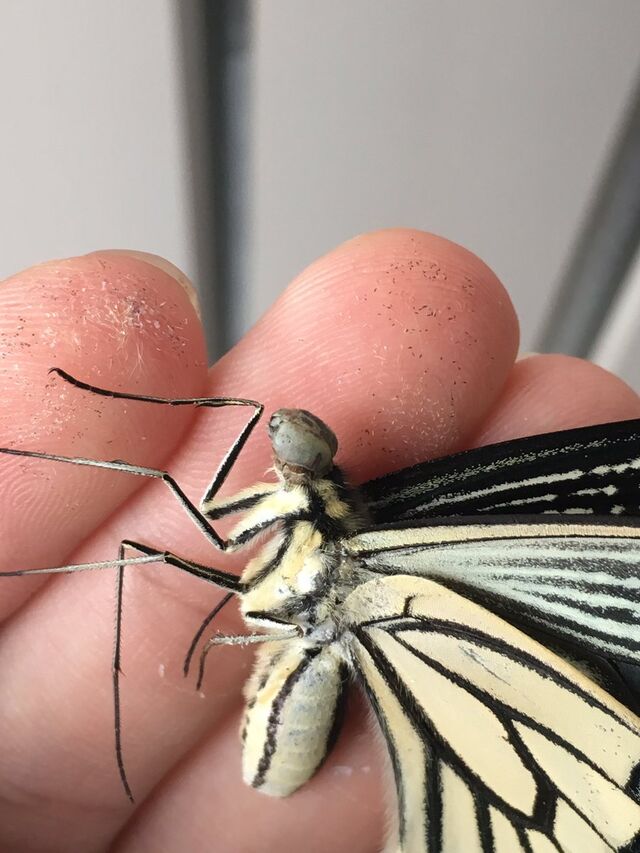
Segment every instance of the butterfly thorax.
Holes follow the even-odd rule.
[[[228,550],[235,551],[266,534],[270,538],[247,564],[242,574],[241,609],[249,625],[265,627],[271,618],[300,626],[304,636],[330,637],[334,612],[354,584],[351,567],[341,556],[340,541],[363,525],[364,517],[359,507],[357,493],[346,485],[340,469],[333,464],[338,442],[331,430],[316,417],[302,410],[280,410],[272,416],[269,427],[274,453],[274,468],[278,482],[258,484],[226,500],[218,499],[202,508],[212,519],[233,511],[243,512],[243,517],[231,532],[227,542]]]
[[[344,486],[339,469],[335,468],[324,478],[299,478],[293,483],[279,472],[279,481],[270,492],[262,483],[263,494],[260,500],[231,533],[232,540],[242,540],[258,528],[271,534],[269,540],[248,563],[240,578],[245,590],[242,597],[242,611],[251,623],[250,614],[258,613],[295,623],[309,631],[331,619],[333,612],[353,584],[349,567],[341,560],[340,541],[362,524],[354,494]]]

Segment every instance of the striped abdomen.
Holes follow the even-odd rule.
[[[247,704],[242,734],[243,744],[243,776],[245,783],[271,796],[288,796],[309,779],[322,763],[336,736],[341,716],[341,706],[346,680],[346,668],[334,646],[310,647],[298,639],[261,647],[254,674],[246,689]]]

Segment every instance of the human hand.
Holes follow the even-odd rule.
[[[508,296],[488,268],[459,246],[417,231],[388,231],[362,237],[343,245],[305,271],[249,334],[207,374],[202,334],[187,292],[170,273],[133,255],[103,253],[42,265],[7,280],[0,289],[1,385],[0,445],[102,459],[118,458],[168,469],[196,502],[249,410],[179,411],[89,396],[46,373],[54,365],[101,387],[172,397],[228,395],[261,399],[269,412],[283,406],[308,408],[326,420],[341,440],[338,460],[355,483],[452,450],[518,436],[640,415],[640,399],[620,381],[588,363],[562,356],[534,356],[515,363],[517,324]],[[0,849],[4,851],[73,851],[258,853],[282,848],[370,853],[380,848],[393,798],[383,779],[385,761],[370,732],[363,703],[354,698],[346,728],[328,761],[305,787],[287,800],[272,800],[244,786],[240,777],[240,689],[250,670],[250,653],[233,647],[211,653],[202,695],[182,675],[183,656],[200,621],[222,595],[217,589],[167,566],[128,568],[125,581],[122,700],[124,759],[137,804],[132,808],[120,786],[115,763],[110,669],[113,638],[113,570],[49,578],[0,579]],[[111,559],[121,539],[130,537],[224,569],[242,564],[215,551],[161,486],[118,473],[0,456],[1,570]],[[264,429],[259,425],[224,488],[230,492],[262,478],[271,461]],[[243,631],[231,606],[221,614],[214,628],[229,634]]]

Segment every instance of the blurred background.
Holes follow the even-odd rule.
[[[0,138],[0,278],[39,261],[109,247],[134,248],[162,254],[183,269],[200,289],[213,359],[247,329],[300,269],[339,242],[369,229],[403,224],[433,231],[470,247],[494,269],[511,292],[522,321],[524,350],[556,350],[587,356],[619,373],[640,390],[640,3],[636,0],[398,0],[108,0],[0,0],[0,85],[3,123]]]

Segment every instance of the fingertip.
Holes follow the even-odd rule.
[[[189,375],[198,374],[198,385],[203,381],[206,368],[204,337],[186,278],[175,268],[175,274],[165,262],[151,263],[148,256],[142,258],[133,253],[102,251],[79,257],[47,262],[25,270],[5,280],[0,288],[0,329],[5,369],[10,366],[9,379],[24,371],[35,381],[36,374],[51,367],[55,356],[58,365],[71,372],[89,372],[96,381],[107,375],[111,382],[124,379],[131,386],[145,383],[148,394],[153,392],[148,383],[154,379],[156,394],[188,382]]]
[[[46,262],[12,276],[0,285],[0,378],[3,402],[0,418],[0,445],[90,458],[122,458],[148,465],[161,462],[178,440],[192,417],[188,411],[159,413],[158,407],[99,398],[74,388],[48,371],[55,366],[88,383],[109,389],[163,396],[197,396],[206,384],[206,359],[203,332],[184,285],[165,269],[129,254],[101,252],[80,257]],[[8,567],[26,567],[61,558],[123,499],[141,484],[136,480],[74,466],[3,458],[2,518],[0,523],[9,544],[2,556]],[[40,535],[33,537],[34,518]]]
[[[603,368],[583,359],[561,354],[534,354],[517,361],[512,371],[496,406],[473,440],[473,445],[491,443],[517,437],[576,427],[640,417],[640,397],[621,379]]]
[[[518,350],[518,324],[511,300],[494,273],[471,252],[441,237],[415,230],[395,229],[366,234],[344,243],[303,271],[233,353],[213,369],[214,388],[264,399],[269,409],[295,405],[318,413],[339,433],[353,477],[359,479],[459,447],[499,394]]]
[[[183,288],[197,315],[201,318],[201,313],[197,291],[188,276],[172,262],[161,256],[152,253],[135,250],[119,249],[109,249],[105,250],[97,250],[87,255],[106,256],[112,257],[117,256],[133,258],[157,268],[163,271]]]

